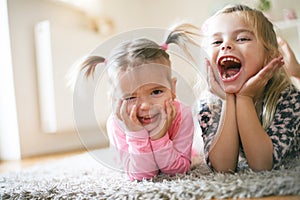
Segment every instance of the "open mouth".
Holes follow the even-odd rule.
[[[155,122],[158,117],[158,114],[157,114],[153,116],[144,116],[138,117],[138,120],[144,125],[145,125]]]
[[[224,56],[220,58],[218,62],[218,66],[219,72],[223,81],[232,81],[236,79],[240,73],[241,69],[241,64],[240,60],[232,56]]]

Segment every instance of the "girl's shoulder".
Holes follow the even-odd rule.
[[[217,96],[209,92],[207,92],[200,97],[198,102],[200,110],[212,111],[216,111],[219,112],[222,108],[223,101]]]
[[[277,104],[277,109],[280,110],[284,110],[288,109],[292,111],[292,113],[300,113],[300,90],[296,87],[294,85],[290,85],[283,90],[281,92],[278,99]]]
[[[181,101],[176,99],[177,100],[173,100],[175,101],[173,102],[177,113],[190,113],[192,110],[191,106],[188,105]]]
[[[300,91],[297,87],[292,84],[293,85],[290,85],[283,90],[282,91],[280,94],[279,99],[279,101],[290,101],[290,103],[300,103]]]

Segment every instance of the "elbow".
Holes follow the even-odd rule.
[[[230,162],[225,160],[221,160],[221,161],[218,160],[216,161],[212,159],[211,161],[210,159],[211,167],[214,170],[212,171],[223,173],[232,173],[236,171],[237,164],[237,160],[236,162],[235,160]]]
[[[235,167],[231,166],[213,166],[213,170],[216,172],[223,173],[232,173],[236,171],[236,167],[234,166]]]
[[[167,174],[172,176],[178,174],[183,174],[187,173],[190,169],[191,163],[191,161],[187,159],[183,159],[183,160],[180,161],[182,162],[177,162],[172,165],[160,169],[162,173]]]
[[[268,171],[272,170],[272,164],[263,164],[258,163],[254,164],[249,164],[249,168],[254,171],[257,172],[264,171]]]
[[[153,171],[155,172],[143,173],[132,173],[128,172],[127,174],[130,180],[133,181],[138,180],[136,181],[148,180],[157,175],[158,173],[158,171]]]
[[[255,160],[250,162],[249,160],[248,162],[249,168],[254,171],[256,172],[263,171],[268,171],[272,170],[273,166],[273,159],[265,159],[263,160]]]

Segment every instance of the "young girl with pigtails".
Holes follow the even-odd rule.
[[[300,92],[291,82],[285,70],[284,63],[279,51],[276,35],[271,22],[259,11],[243,5],[229,5],[208,19],[203,25],[204,43],[208,56],[207,63],[209,88],[216,98],[204,98],[200,99],[199,122],[202,130],[205,156],[208,164],[214,171],[232,172],[242,167],[249,167],[255,171],[269,170],[288,165],[289,161],[299,155],[300,149]]]
[[[165,42],[160,45],[146,38],[140,38],[124,42],[119,45],[112,50],[109,56],[105,59],[99,56],[90,56],[83,63],[81,68],[85,71],[87,77],[94,73],[97,64],[102,63],[106,65],[109,78],[114,89],[112,94],[113,108],[113,112],[107,121],[107,130],[109,137],[110,143],[117,151],[122,166],[127,173],[130,180],[136,180],[149,179],[161,173],[172,175],[179,173],[185,173],[190,169],[191,161],[191,152],[193,140],[194,130],[193,118],[191,108],[176,99],[176,78],[172,77],[170,56],[167,51],[169,44],[175,44],[185,49],[185,43],[190,40],[191,33],[186,32],[188,24],[182,24],[170,32]]]

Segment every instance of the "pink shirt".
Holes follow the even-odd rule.
[[[118,153],[118,160],[129,176],[130,180],[137,180],[148,179],[156,175],[160,172],[171,175],[175,175],[177,173],[185,173],[190,169],[191,159],[191,153],[194,131],[194,126],[191,108],[175,100],[176,113],[177,111],[176,117],[165,136],[157,140],[151,140],[148,135],[148,132],[144,129],[138,132],[128,132],[122,127],[124,126],[120,120],[116,116],[112,115],[109,118],[107,122],[107,128],[111,147],[115,147]]]

